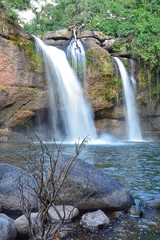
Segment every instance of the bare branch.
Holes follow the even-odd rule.
[[[114,20],[112,21],[117,20],[125,20],[134,16],[132,15],[126,18],[122,17],[117,17],[116,15],[112,15],[111,12],[108,17],[107,15],[107,17],[103,19],[95,25],[96,28],[102,23],[107,20]]]
[[[34,180],[35,186],[32,186],[27,180],[26,185],[29,190],[30,188],[30,194],[35,195],[38,200],[38,213],[34,223],[34,228],[31,219],[31,203],[29,202],[29,198],[25,197],[24,191],[24,187],[21,178],[19,181],[19,185],[21,200],[21,206],[24,214],[27,218],[29,222],[30,228],[30,235],[34,240],[34,235],[36,239],[46,240],[53,239],[56,233],[59,229],[65,222],[65,207],[63,202],[60,197],[59,193],[69,174],[72,169],[76,163],[75,161],[89,140],[88,136],[84,138],[82,142],[78,141],[75,145],[75,152],[72,157],[68,157],[61,151],[62,143],[59,145],[55,142],[53,147],[56,154],[51,153],[46,145],[42,142],[40,138],[36,135],[39,145],[37,145],[32,141],[29,146],[29,153],[24,155],[23,158],[28,168],[32,175]],[[53,227],[51,223],[48,214],[49,207],[53,207],[59,218],[59,221],[56,226]],[[62,216],[55,204],[57,198],[62,204],[64,213]],[[77,206],[82,200],[74,204]],[[63,166],[60,165],[63,163]],[[89,194],[85,199],[90,195]]]

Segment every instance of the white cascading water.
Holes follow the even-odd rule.
[[[133,59],[130,59],[130,78],[132,82],[132,84],[134,88],[135,92],[136,90],[136,80],[134,75],[135,67],[134,68],[135,63],[134,63]]]
[[[76,75],[72,68],[71,68],[64,52],[56,47],[50,46],[45,45],[39,38],[35,37],[36,48],[39,53],[40,51],[43,55],[45,67],[45,71],[46,77],[48,81],[49,97],[50,103],[50,114],[52,125],[53,138],[57,140],[62,140],[63,137],[67,141],[73,142],[79,139],[84,139],[87,135],[91,139],[96,139],[97,137],[96,131],[93,119],[93,113],[88,101],[84,98],[82,88]]]
[[[142,141],[142,136],[140,128],[139,119],[137,112],[137,108],[135,94],[135,88],[132,86],[131,81],[133,81],[133,75],[131,74],[132,79],[130,78],[126,69],[124,65],[120,59],[116,57],[114,57],[114,58],[117,63],[120,73],[122,81],[124,92],[125,101],[126,105],[126,120],[128,137],[130,141]]]
[[[84,88],[85,90],[86,86],[86,57],[84,48],[80,40],[76,38],[76,34],[74,34],[74,38],[71,41],[68,47],[67,48],[67,57],[72,67],[75,71],[76,72],[78,77],[81,81]]]

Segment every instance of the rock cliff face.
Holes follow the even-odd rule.
[[[43,70],[43,64],[42,59],[37,59],[34,48],[34,38],[28,34],[19,26],[10,20],[4,13],[0,11],[0,137],[4,135],[10,135],[12,129],[18,126],[23,125],[28,121],[33,119],[38,111],[47,109],[48,105],[47,90],[45,84],[45,78]],[[110,54],[113,53],[114,45],[116,40],[108,37],[98,32],[85,31],[78,33],[77,38],[80,38],[86,50],[87,64],[88,98],[93,108],[95,115],[95,122],[99,133],[104,131],[119,136],[123,136],[124,132],[124,119],[123,100],[122,87],[115,77],[115,71],[113,62]],[[136,74],[138,80],[138,87],[139,113],[141,116],[141,121],[143,130],[159,131],[160,127],[159,118],[160,120],[159,108],[157,105],[157,99],[147,96],[148,92],[147,87],[150,82],[146,80],[138,62]],[[64,29],[54,32],[48,32],[42,37],[46,44],[55,46],[65,51],[71,38],[71,31]],[[121,56],[127,56],[124,46],[121,52],[115,53]]]
[[[34,116],[37,109],[42,108],[47,106],[47,101],[45,91],[43,91],[45,81],[44,77],[43,70],[38,69],[38,65],[36,62],[34,47],[34,42],[31,36],[26,33],[21,27],[17,25],[9,19],[7,17],[1,10],[0,13],[0,125],[1,129],[0,132],[0,136],[4,134],[4,132],[10,133],[12,131],[4,131],[4,128],[11,128],[16,126],[20,124],[23,124]],[[38,97],[42,95],[44,100],[38,107],[37,101]]]

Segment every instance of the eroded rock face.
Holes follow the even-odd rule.
[[[14,127],[19,124],[24,124],[27,120],[32,118],[35,114],[36,110],[44,108],[48,106],[48,102],[47,95],[43,89],[45,85],[45,79],[43,71],[43,65],[39,67],[36,61],[36,57],[34,47],[34,41],[32,37],[24,31],[21,27],[17,25],[13,22],[0,10],[0,127],[5,128],[10,128]],[[44,101],[39,101],[37,100],[42,97]]]
[[[21,27],[17,25],[13,22],[1,11],[0,12],[0,40],[0,84],[4,85],[13,86],[26,86],[30,87],[39,86],[43,86],[44,82],[44,76],[42,76],[42,72],[35,72],[37,66],[30,62],[34,59],[34,41],[32,37],[24,31]]]
[[[40,91],[36,92],[35,93],[34,88],[17,87],[13,87],[7,86],[6,85],[5,90],[0,90],[0,95],[1,93],[0,100],[0,108],[1,112],[0,117],[0,125],[6,128],[6,127],[9,128],[14,127],[19,124],[22,124],[29,119],[35,115],[35,111],[40,108],[44,108],[47,106],[48,102],[46,91]],[[43,98],[43,101],[38,101],[38,98]]]

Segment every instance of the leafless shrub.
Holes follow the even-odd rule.
[[[55,141],[53,144],[52,153],[48,148],[36,134],[37,140],[37,144],[32,140],[30,144],[28,150],[28,154],[22,157],[25,161],[25,164],[29,171],[32,175],[35,182],[35,186],[34,187],[29,184],[29,182],[25,182],[25,188],[31,189],[34,194],[38,200],[38,212],[35,220],[33,225],[32,216],[31,218],[32,213],[31,204],[28,197],[25,196],[24,191],[24,185],[23,183],[24,179],[22,178],[19,179],[19,187],[21,199],[21,206],[23,214],[26,216],[29,222],[30,231],[30,235],[31,239],[35,239],[48,240],[53,239],[58,230],[61,228],[65,221],[65,209],[62,217],[55,204],[55,200],[58,198],[62,205],[64,206],[63,202],[59,195],[59,191],[61,190],[63,184],[71,170],[74,165],[75,160],[79,155],[85,146],[89,139],[88,137],[84,138],[82,141],[75,144],[75,150],[74,155],[67,160],[67,164],[64,164],[59,175],[58,176],[55,174],[59,159],[62,158],[65,162],[66,158],[62,151],[62,143],[58,145]],[[59,222],[55,225],[51,223],[48,215],[48,211],[51,206],[53,207],[59,218]],[[75,204],[78,205],[78,203]]]

